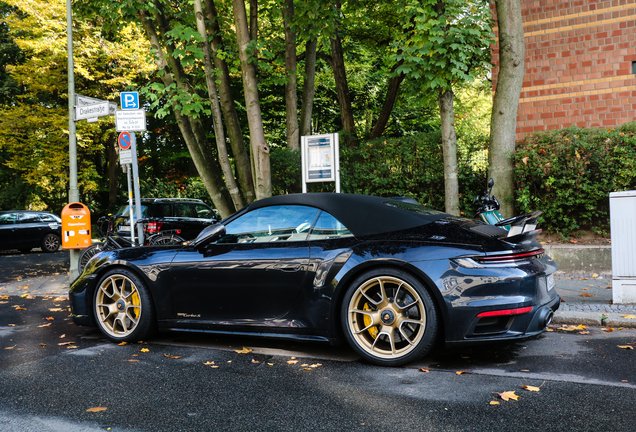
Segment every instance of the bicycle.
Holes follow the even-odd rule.
[[[92,257],[98,253],[104,251],[115,250],[130,247],[137,247],[142,245],[136,242],[133,243],[126,238],[112,235],[112,225],[111,227],[112,218],[104,217],[98,218],[98,232],[106,234],[100,237],[100,243],[96,243],[83,250],[78,261],[78,268],[80,275]],[[181,244],[186,241],[176,233],[176,230],[168,230],[151,235],[146,240],[145,245],[149,246],[172,245]],[[141,219],[135,224],[144,224],[145,220]],[[106,230],[102,229],[104,224],[107,224]]]

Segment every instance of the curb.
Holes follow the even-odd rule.
[[[551,245],[544,245],[543,247],[547,254],[555,260],[559,266],[559,271],[565,273],[576,273],[602,274],[611,275],[612,271],[611,246]]]
[[[618,328],[636,328],[636,319],[626,319],[619,313],[613,313],[587,312],[562,311],[558,310],[553,318],[552,323],[556,324],[575,325],[582,325],[595,327]],[[607,317],[606,319],[602,319],[602,317]]]

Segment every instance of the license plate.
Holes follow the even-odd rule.
[[[551,274],[547,276],[547,288],[548,292],[555,288],[554,274]]]
[[[118,232],[130,232],[130,227],[126,225],[121,225],[123,226],[120,226],[118,230],[120,231]]]

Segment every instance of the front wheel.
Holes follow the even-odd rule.
[[[341,308],[341,318],[345,337],[354,350],[369,362],[384,366],[399,366],[416,360],[430,352],[434,344],[438,329],[438,316],[433,300],[425,287],[411,275],[401,270],[389,268],[380,268],[364,274],[353,282],[345,295]]]
[[[153,333],[156,325],[154,309],[148,288],[138,276],[126,269],[115,269],[105,274],[100,280],[94,295],[94,312],[97,324],[102,333],[111,340],[119,342],[124,341],[129,342],[143,340]]]

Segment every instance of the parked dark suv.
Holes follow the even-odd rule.
[[[4,211],[0,212],[0,250],[7,250],[16,249],[24,253],[28,252],[33,248],[39,247],[45,252],[54,252],[58,250],[60,246],[61,234],[61,218],[50,213],[38,211],[21,211]]]
[[[144,222],[144,230],[146,236],[169,230],[175,230],[176,234],[186,240],[194,239],[202,229],[219,221],[219,217],[214,210],[202,201],[197,199],[175,198],[146,198],[141,200],[141,211]],[[130,235],[129,206],[125,205],[121,207],[118,213],[114,216],[111,228],[115,236],[127,237]],[[137,215],[133,205],[133,221]]]

